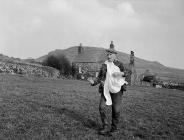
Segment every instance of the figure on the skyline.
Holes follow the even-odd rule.
[[[135,62],[134,55],[134,51],[131,51],[130,56],[130,61],[129,65],[132,73],[131,76],[131,80],[130,85],[135,85],[136,84],[137,76],[136,70],[135,67]]]

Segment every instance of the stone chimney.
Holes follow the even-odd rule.
[[[112,40],[111,42],[110,47],[110,49],[114,49],[114,45]]]
[[[78,47],[78,54],[82,54],[84,51],[84,49],[81,42],[80,45]]]

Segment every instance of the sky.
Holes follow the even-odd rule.
[[[132,49],[135,53],[135,56],[144,59],[151,61],[157,61],[166,66],[184,69],[184,63],[180,62],[184,59],[183,51],[184,52],[184,2],[183,0],[0,0],[0,53],[12,57],[16,57],[25,59],[30,57],[37,58],[46,54],[56,49],[63,49],[78,45],[81,43],[85,46],[90,46],[108,48],[111,41],[114,41],[115,49],[129,54]]]

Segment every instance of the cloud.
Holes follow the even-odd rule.
[[[57,14],[60,13],[66,13],[71,11],[72,7],[73,6],[69,5],[69,3],[67,1],[63,0],[53,0],[48,2],[51,12],[53,12]]]
[[[121,12],[127,15],[131,15],[130,16],[135,14],[136,13],[133,7],[130,3],[126,2],[123,2],[117,6],[117,8],[119,11],[120,12]]]
[[[133,28],[140,25],[140,19],[138,19],[135,11],[132,5],[127,2],[123,2],[117,7],[115,9],[107,7],[99,2],[98,0],[81,0],[76,2],[75,0],[47,0],[44,2],[32,0],[28,2],[21,0],[16,1],[12,1],[8,0],[7,2],[1,2],[1,5],[5,5],[4,11],[1,12],[7,14],[0,14],[8,18],[3,21],[8,26],[8,30],[14,32],[27,32],[36,31],[42,28],[43,24],[47,25],[46,27],[50,26],[50,29],[53,25],[50,24],[54,22],[62,23],[56,27],[51,28],[54,30],[65,31],[70,31],[74,30],[78,35],[82,37],[84,33],[84,35],[88,34],[90,39],[90,34],[93,38],[95,36],[100,37],[109,30],[110,31],[117,28]]]
[[[182,38],[184,33],[183,26],[184,21],[183,16],[183,0],[138,0],[89,0],[31,0],[27,1],[23,0],[8,0],[4,1],[0,1],[0,50],[7,55],[24,58],[31,56],[32,57],[38,57],[45,54],[54,49],[63,49],[81,43],[85,45],[103,47],[108,47],[111,40],[113,40],[117,50],[129,53],[130,50],[136,50],[136,55],[142,58],[151,60],[152,59],[163,60],[166,62],[165,58],[170,57],[169,53],[173,51],[176,46],[178,51],[183,43]],[[164,57],[160,52],[167,50]]]
[[[115,9],[110,8],[103,5],[96,0],[90,1],[92,0],[85,0],[75,1],[67,0],[69,1],[63,0],[54,0],[49,3],[51,11],[55,13],[56,14],[60,14],[61,16],[61,18],[65,18],[66,19],[70,18],[77,21],[83,21],[84,23],[91,24],[94,26],[100,26],[100,28],[106,28],[104,29],[116,27],[117,25],[125,23],[124,24],[124,26],[133,26],[134,23],[135,25],[135,20],[139,20],[140,19],[136,19],[136,13],[131,4],[127,2],[122,3]]]
[[[61,23],[59,28],[61,32],[66,32],[64,31],[72,32],[76,34],[76,37],[72,36],[70,37],[77,41],[81,41],[92,45],[96,43],[97,45],[102,39],[105,40],[109,40],[110,37],[108,35],[114,30],[118,30],[122,31],[127,32],[127,30],[133,30],[140,27],[142,23],[141,24],[141,20],[131,4],[127,2],[123,2],[115,8],[111,8],[104,5],[97,0],[82,0],[75,2],[77,1],[71,0],[53,0],[49,2],[49,8],[52,14],[57,17],[57,22]]]
[[[120,43],[121,37],[128,36],[136,30],[141,28],[142,24],[142,20],[139,15],[135,10],[132,4],[128,2],[122,2],[114,7],[109,7],[103,4],[97,0],[82,0],[78,1],[74,0],[52,0],[38,1],[34,0],[26,1],[22,0],[16,1],[10,1],[0,3],[5,6],[5,7],[0,16],[7,17],[3,21],[6,27],[3,33],[7,39],[4,41],[6,45],[6,52],[12,53],[9,55],[18,55],[15,57],[26,57],[26,55],[30,55],[31,49],[38,49],[37,54],[37,57],[41,55],[40,52],[46,51],[45,53],[53,49],[60,48],[65,48],[74,45],[78,44],[81,42],[84,44],[94,46],[107,46],[107,42],[109,43],[112,39]],[[25,49],[30,50],[29,54],[24,53]],[[44,45],[44,51],[42,48]],[[36,55],[34,52],[33,55]]]

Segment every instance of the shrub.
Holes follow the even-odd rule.
[[[60,71],[60,75],[68,76],[71,75],[72,71],[72,67],[68,59],[63,55],[61,55],[57,56],[52,55],[48,56],[43,62],[43,65],[52,67],[58,69]]]

